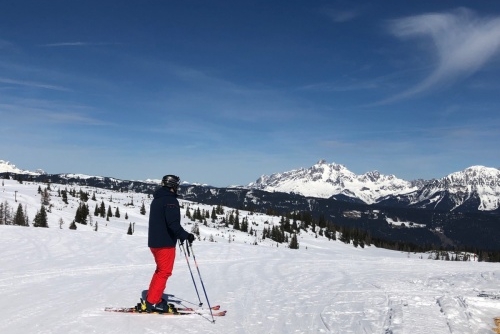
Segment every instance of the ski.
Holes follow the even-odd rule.
[[[227,311],[220,311],[220,305],[215,305],[217,306],[213,306],[210,308],[200,308],[180,307],[176,307],[177,312],[183,313],[187,313],[192,314],[190,313],[199,314],[207,314],[210,312],[215,316],[225,316],[225,315]],[[213,312],[216,311],[218,312]]]
[[[500,299],[500,294],[494,293],[487,293],[483,292],[478,294],[478,297],[482,297],[492,299],[496,299],[496,300]]]
[[[220,310],[220,305],[215,305],[217,306],[213,306],[209,309],[210,308],[196,308],[182,307],[176,309],[179,311],[209,311],[210,309],[213,310]]]
[[[106,307],[104,310],[107,312],[131,313],[142,314],[152,314],[170,316],[178,316],[196,314],[206,314],[210,309],[204,309],[182,308],[177,308],[177,312],[171,313],[152,312],[148,313],[148,312],[139,311],[134,307]],[[213,316],[225,316],[227,311],[220,311],[220,306],[215,306],[216,310],[212,306],[212,310],[217,312],[212,312]]]

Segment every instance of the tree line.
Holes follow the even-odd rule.
[[[74,220],[69,224],[69,229],[77,229],[76,223],[86,225],[89,221],[92,227],[92,219],[90,213],[89,207],[87,203],[90,197],[89,193],[81,190],[71,189],[62,189],[58,188],[57,194],[61,199],[63,203],[68,204],[68,195],[78,199],[79,204],[76,210]],[[5,225],[30,226],[30,219],[28,215],[27,205],[19,204],[16,211],[6,199],[3,203],[0,203],[0,225]],[[40,196],[41,205],[32,222],[32,227],[43,227],[48,228],[48,212],[50,213],[52,208],[51,197],[51,186],[49,182],[43,190],[40,185],[37,191]],[[110,205],[106,208],[103,200],[98,206],[94,191],[91,198],[96,204],[94,211],[94,216],[105,218],[108,222],[110,217],[116,217],[120,219],[121,215],[118,205],[113,213]],[[143,215],[147,213],[143,202],[139,212]],[[126,234],[133,234],[133,226],[131,222]],[[65,224],[61,217],[58,222],[60,228]],[[98,227],[97,221],[94,226],[94,230],[97,231]],[[124,219],[128,219],[128,215],[126,212]]]

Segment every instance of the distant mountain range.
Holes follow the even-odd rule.
[[[261,177],[250,185],[224,188],[193,184],[182,184],[178,193],[186,200],[211,205],[224,205],[228,207],[275,214],[306,213],[319,220],[323,219],[336,225],[357,228],[369,232],[373,237],[394,242],[407,242],[419,245],[439,245],[447,247],[464,247],[482,249],[500,250],[497,237],[500,231],[500,173],[498,169],[479,166],[473,166],[440,179],[409,181],[402,180],[392,175],[386,176],[375,171],[360,175],[356,175],[343,166],[322,160],[311,167]],[[91,176],[80,174],[47,174],[40,170],[32,172],[19,169],[10,163],[0,160],[0,178],[10,178],[25,182],[57,183],[69,186],[89,186],[114,190],[147,193],[152,194],[159,185],[159,180],[135,181],[115,179],[111,177]]]
[[[500,169],[481,166],[473,166],[440,179],[408,181],[400,179],[393,175],[383,175],[376,171],[369,172],[361,175],[356,175],[343,166],[335,163],[329,164],[322,159],[318,163],[309,168],[303,168],[286,172],[261,176],[256,182],[248,184],[248,188],[274,192],[294,193],[309,197],[342,199],[369,204],[380,204],[388,206],[422,208],[449,211],[457,210],[462,211],[488,211],[497,210],[500,206]]]
[[[260,190],[267,192],[277,192],[310,197],[367,204],[371,205],[375,204],[384,206],[418,208],[445,211],[472,212],[481,211],[500,211],[500,169],[481,166],[473,166],[461,171],[450,174],[440,179],[407,181],[392,175],[384,175],[375,170],[358,176],[342,165],[334,163],[329,164],[325,160],[321,160],[313,166],[270,175],[264,175],[246,186],[234,187],[236,189]],[[116,188],[123,187],[129,189],[151,189],[159,185],[159,180],[134,181],[120,180],[112,178],[79,174],[66,174],[48,175],[43,170],[31,171],[21,170],[11,163],[0,159],[0,173],[18,174],[43,178],[57,178],[65,180],[85,180],[85,184],[100,184],[104,187],[110,186]],[[215,188],[209,186],[202,187]]]

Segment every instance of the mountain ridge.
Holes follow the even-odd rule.
[[[500,207],[500,169],[476,165],[438,179],[424,180],[420,179],[411,181],[400,179],[393,175],[385,175],[375,170],[359,175],[352,172],[343,165],[320,160],[310,168],[303,168],[267,175],[263,175],[253,182],[245,186],[232,186],[228,188],[250,189],[301,195],[307,197],[321,198],[363,203],[370,205],[376,204],[386,206],[434,209],[445,211],[498,211]],[[129,189],[136,187],[141,191],[148,191],[159,184],[159,180],[133,181],[97,176],[67,173],[61,174],[47,174],[41,170],[34,172],[21,170],[8,161],[0,160],[0,173],[6,173],[45,177],[58,177],[68,180],[92,180],[84,182],[101,183],[103,187],[125,187]],[[195,186],[206,187],[212,187],[205,184]],[[183,183],[184,187],[191,184]]]
[[[325,160],[321,160],[310,168],[302,168],[286,172],[262,176],[254,182],[249,184],[247,188],[268,191],[275,191],[300,194],[304,196],[324,198],[335,198],[341,195],[360,200],[366,204],[379,204],[395,206],[409,206],[419,208],[437,208],[450,211],[466,206],[470,206],[472,202],[479,201],[477,209],[483,211],[492,211],[500,208],[500,170],[494,168],[477,165],[469,167],[461,171],[455,172],[439,179],[406,181],[393,175],[384,175],[375,170],[361,175],[357,175],[348,170],[345,166],[334,163],[328,164]]]

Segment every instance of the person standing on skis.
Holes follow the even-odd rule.
[[[176,310],[162,297],[168,279],[172,274],[176,251],[177,240],[183,242],[186,240],[190,243],[194,242],[195,236],[184,230],[180,223],[181,218],[177,192],[180,182],[180,177],[173,175],[165,175],[161,182],[161,187],[156,190],[153,196],[153,200],[150,207],[148,237],[148,245],[153,255],[156,265],[156,269],[152,277],[146,299],[145,301],[141,301],[141,311],[150,312],[172,313]]]

